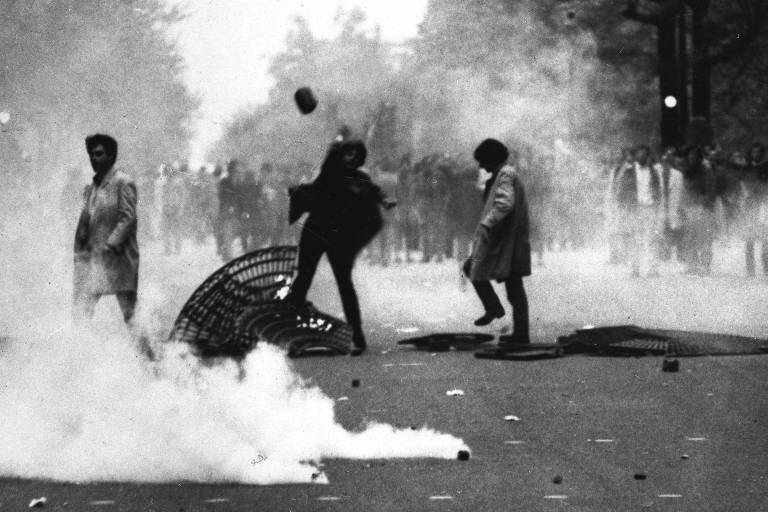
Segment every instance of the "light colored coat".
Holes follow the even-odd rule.
[[[530,227],[528,206],[525,191],[516,169],[509,165],[504,165],[499,171],[485,201],[480,223],[475,233],[469,278],[473,281],[485,281],[492,280],[503,281],[514,275],[526,276],[531,274],[531,253],[529,235]]]
[[[127,174],[112,167],[98,186],[93,183],[86,186],[83,196],[84,201],[75,236],[74,259],[74,296],[113,294],[119,291],[133,291],[137,289],[139,257],[137,238],[137,219],[136,215],[137,193],[135,184]],[[112,249],[104,251],[108,247]]]

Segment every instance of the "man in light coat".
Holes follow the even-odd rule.
[[[486,325],[505,314],[504,309],[490,282],[494,280],[504,283],[508,299],[512,307],[514,331],[508,342],[513,343],[530,343],[528,305],[522,278],[531,274],[531,252],[529,236],[529,211],[524,187],[515,167],[507,163],[509,151],[502,143],[494,139],[486,139],[475,149],[474,156],[480,166],[491,174],[485,185],[484,204],[480,222],[474,236],[472,255],[465,266],[465,271],[470,279],[485,310],[484,314],[473,323],[478,326]]]
[[[74,272],[73,295],[76,319],[92,317],[96,303],[101,296],[115,294],[126,324],[130,325],[136,307],[139,257],[137,238],[137,219],[136,215],[137,193],[136,186],[128,175],[113,166],[117,157],[117,141],[108,135],[94,134],[86,138],[86,147],[94,173],[93,182],[85,188],[83,206],[76,231],[74,249]]]

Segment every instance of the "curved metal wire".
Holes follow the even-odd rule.
[[[230,261],[207,278],[190,297],[179,314],[169,336],[169,340],[191,343],[201,357],[225,357],[242,358],[261,340],[285,346],[291,356],[298,356],[319,348],[338,354],[348,353],[352,336],[350,327],[341,320],[325,314],[310,306],[298,308],[283,301],[296,276],[298,248],[294,246],[280,246],[257,250]]]

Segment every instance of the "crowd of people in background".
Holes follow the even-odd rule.
[[[610,223],[610,263],[628,263],[634,276],[639,276],[644,269],[649,275],[657,275],[660,262],[673,260],[679,262],[688,274],[707,275],[712,270],[713,248],[716,239],[743,242],[746,274],[754,276],[759,265],[756,251],[758,244],[763,271],[768,274],[768,164],[765,147],[756,142],[744,153],[736,151],[727,153],[717,144],[666,149],[658,158],[654,157],[649,147],[645,145],[625,150],[609,174],[608,207]]]
[[[595,181],[585,187],[574,170],[571,185],[564,185],[554,173],[554,156],[511,151],[510,163],[517,167],[526,186],[531,213],[530,239],[535,263],[542,264],[545,252],[567,249],[577,250],[602,243],[607,232],[611,264],[627,265],[633,275],[656,275],[662,263],[674,261],[691,274],[707,274],[711,271],[713,246],[716,239],[743,243],[745,268],[748,275],[768,271],[768,158],[764,147],[756,142],[744,152],[726,152],[718,145],[668,148],[656,158],[648,146],[626,149],[614,163],[606,162],[607,202],[603,193],[585,188],[595,188]],[[298,232],[288,224],[288,188],[311,180],[318,170],[311,164],[300,161],[292,165],[264,162],[257,165],[234,159],[216,165],[190,169],[183,163],[163,164],[154,175],[136,176],[140,195],[140,238],[161,241],[166,254],[178,254],[186,244],[204,245],[215,241],[218,254],[225,262],[238,254],[263,247],[297,244]],[[474,229],[482,207],[483,176],[469,157],[435,152],[415,160],[410,154],[370,161],[366,170],[387,195],[396,199],[400,206],[384,213],[384,227],[361,256],[371,264],[384,265],[413,262],[463,261],[468,257]],[[62,205],[73,205],[72,195],[81,195],[81,173],[73,171],[62,193]]]

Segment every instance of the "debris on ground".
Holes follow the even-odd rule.
[[[29,508],[41,508],[45,506],[47,502],[47,498],[45,497],[39,497],[41,498],[32,499],[29,504]]]
[[[555,477],[553,479],[553,483],[556,484],[561,484],[563,480],[563,477],[560,475],[555,475]]]
[[[505,421],[520,421],[520,418],[514,415],[507,415],[503,417]]]
[[[464,391],[460,389],[454,389],[446,392],[446,395],[449,396],[462,396],[464,395]]]
[[[662,372],[678,372],[680,367],[679,360],[670,360],[664,359],[662,366]]]

